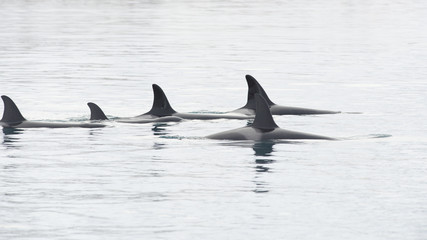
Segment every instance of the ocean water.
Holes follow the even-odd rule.
[[[308,239],[427,239],[427,31],[427,2],[418,0],[249,1],[132,1],[105,1],[17,0],[0,2],[0,94],[11,96],[27,119],[51,121],[84,121],[90,117],[86,102],[97,102],[110,117],[136,116],[148,111],[152,103],[151,84],[156,83],[163,88],[175,110],[182,112],[226,112],[245,105],[247,89],[244,74],[251,74],[259,81],[274,102],[283,105],[342,111],[342,114],[314,116],[275,116],[275,121],[283,128],[339,138],[339,141],[221,141],[204,139],[206,135],[247,125],[247,121],[235,120],[187,121],[163,124],[128,124],[111,122],[103,129],[30,129],[4,130],[0,147],[0,239]]]

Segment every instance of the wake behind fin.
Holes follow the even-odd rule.
[[[256,109],[256,113],[255,118],[253,122],[252,127],[264,130],[272,130],[278,127],[273,118],[266,100],[259,94],[257,92],[254,97],[255,97]]]
[[[108,120],[108,119],[102,110],[97,104],[90,102],[88,102],[87,105],[89,106],[91,114],[90,119],[91,120]]]
[[[255,78],[250,75],[245,75],[246,78],[248,86],[248,94],[247,101],[246,105],[241,108],[246,108],[255,110],[256,106],[255,99],[255,93],[258,93],[265,99],[269,106],[274,105],[276,105],[269,98],[268,96],[262,87]]]
[[[14,104],[13,100],[8,97],[4,95],[1,96],[1,97],[4,103],[4,111],[2,119],[0,121],[11,124],[9,123],[16,123],[18,124],[26,120],[22,115],[19,110],[15,103]]]
[[[159,117],[170,116],[176,112],[170,105],[166,96],[162,89],[156,84],[153,84],[152,87],[153,88],[154,98],[152,107],[150,111],[144,114],[144,115],[149,114],[154,115]]]

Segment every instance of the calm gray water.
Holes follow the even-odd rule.
[[[191,1],[60,1],[17,0],[0,2],[0,94],[8,95],[17,103],[25,117],[32,120],[78,121],[89,118],[88,101],[97,102],[110,117],[134,116],[149,111],[152,101],[152,82],[162,86],[174,108],[181,112],[224,112],[243,106],[246,100],[245,73],[256,77],[274,102],[284,105],[343,111],[343,114],[318,116],[275,116],[276,123],[284,128],[345,139],[340,141],[257,142],[245,141],[236,142],[207,140],[202,136],[246,125],[244,120],[188,121],[164,125],[109,123],[109,127],[101,129],[34,129],[3,133],[0,148],[0,239],[329,239],[427,239],[427,67],[427,3],[421,0],[325,1]]]

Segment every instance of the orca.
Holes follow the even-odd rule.
[[[143,123],[162,122],[178,122],[184,119],[175,116],[171,116],[155,117],[154,116],[150,118],[133,117],[129,118],[119,118],[115,119],[115,121],[125,123]],[[92,102],[90,102],[86,104],[89,106],[91,114],[90,119],[91,120],[109,120],[107,116],[106,116],[101,108],[96,104]]]
[[[1,97],[3,101],[4,105],[4,111],[2,119],[0,121],[0,125],[5,128],[68,128],[72,127],[89,128],[96,128],[105,127],[105,124],[95,123],[74,123],[52,122],[32,121],[26,120],[23,116],[14,102],[7,96],[3,95]]]
[[[254,117],[239,113],[210,114],[185,113],[180,113],[174,110],[171,106],[163,90],[157,84],[153,84],[152,86],[154,94],[154,99],[153,104],[151,110],[136,117],[141,118],[149,118],[149,119],[168,116],[173,116],[178,117],[183,119],[198,120],[226,119],[251,119]]]
[[[278,127],[274,120],[270,111],[269,106],[267,100],[262,97],[258,92],[254,94],[256,113],[255,118],[252,124],[248,126],[232,130],[222,132],[210,135],[205,138],[212,139],[237,140],[258,140],[281,139],[287,139],[291,140],[302,139],[314,139],[335,140],[334,138],[306,133],[287,130]]]
[[[334,114],[341,113],[338,111],[333,111],[312,109],[306,108],[283,106],[276,104],[270,100],[266,92],[254,77],[250,75],[245,75],[248,86],[248,92],[247,101],[246,105],[238,109],[231,111],[231,113],[239,113],[247,115],[255,115],[255,94],[258,93],[265,99],[270,109],[272,115],[302,115],[325,114]]]

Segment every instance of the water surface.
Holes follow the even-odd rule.
[[[343,111],[343,114],[316,116],[276,116],[275,121],[283,128],[345,139],[340,141],[320,141],[236,142],[206,140],[204,136],[221,131],[244,126],[248,123],[240,120],[185,121],[180,123],[136,125],[110,122],[104,129],[44,129],[4,130],[0,153],[0,239],[285,239],[425,239],[427,235],[426,94],[427,32],[427,4],[423,1],[376,0],[372,1],[119,1],[19,1],[0,1],[0,94],[10,96],[29,120],[83,121],[89,117],[88,101],[97,102],[110,117],[134,116],[149,111],[152,101],[151,83],[162,86],[175,110],[182,112],[223,112],[233,110],[245,104],[247,90],[244,75],[250,74],[257,78],[274,102],[284,105]]]

